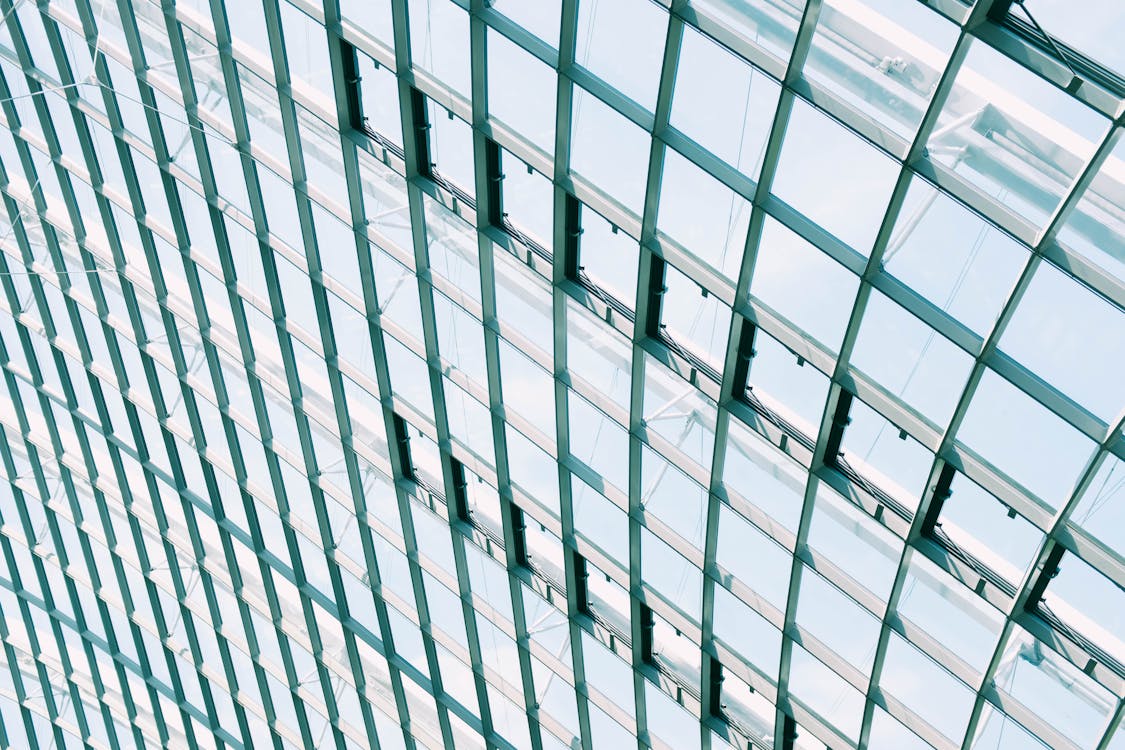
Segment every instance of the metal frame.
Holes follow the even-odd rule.
[[[1076,554],[1125,588],[1125,560],[1069,519],[1106,460],[1125,460],[1124,412],[1108,424],[998,348],[1038,266],[1049,262],[1123,309],[1125,282],[1057,241],[1059,233],[1120,141],[1125,112],[1119,93],[1087,80],[997,20],[993,1],[920,0],[959,26],[956,43],[909,144],[805,73],[823,3],[762,5],[793,20],[795,43],[784,61],[730,27],[708,2],[658,0],[668,19],[655,109],[647,111],[576,60],[579,0],[562,0],[557,50],[481,0],[388,0],[390,38],[359,27],[340,0],[263,0],[259,51],[243,39],[230,3],[210,0],[205,10],[104,0],[0,0],[9,40],[0,41],[0,104],[10,140],[0,148],[0,190],[9,227],[0,241],[0,367],[4,374],[0,450],[10,495],[0,502],[1,599],[0,634],[11,695],[0,685],[0,745],[24,745],[282,747],[591,747],[603,740],[590,714],[596,706],[644,749],[674,746],[650,722],[649,690],[662,691],[698,723],[700,746],[795,747],[807,734],[834,748],[868,748],[876,707],[936,748],[971,748],[987,712],[1000,711],[1057,749],[1078,745],[1003,691],[996,678],[1017,625],[1083,672],[1110,704],[1097,750],[1107,750],[1125,711],[1125,666],[1037,609],[1058,566]],[[1107,131],[1041,229],[983,193],[925,151],[971,44],[987,43],[1106,117]],[[1028,247],[1028,260],[994,327],[982,337],[886,273],[882,263],[910,183],[926,179]],[[771,193],[791,113],[798,101],[819,109],[900,165],[874,247],[865,257]],[[670,125],[684,27],[699,29],[781,86],[758,177],[753,181]],[[958,431],[985,371],[995,371],[1098,446],[1067,503],[1058,511],[957,442]],[[938,426],[851,366],[851,355],[872,290],[887,294],[975,360],[950,423]],[[766,217],[804,237],[859,279],[842,346],[832,351],[750,294]],[[734,284],[657,229],[665,153],[671,147],[752,204],[743,260]],[[1046,534],[1026,577],[1015,586],[948,547],[933,531],[955,471],[969,477]],[[980,675],[897,611],[913,556],[923,555],[1004,616],[989,667]],[[575,85],[651,135],[643,209],[638,216],[569,168]],[[897,511],[880,489],[836,462],[853,398],[860,398],[936,456],[915,510]],[[499,33],[557,73],[555,139],[550,155],[489,114],[487,43]],[[818,495],[835,491],[904,545],[886,602],[807,543]],[[880,686],[891,633],[905,638],[976,693],[963,738],[947,738]],[[807,474],[799,524],[792,534],[730,488],[726,462],[732,418],[746,425]],[[746,395],[759,330],[831,380],[817,434],[802,436]],[[865,675],[797,623],[797,596],[809,567],[882,622],[872,668]],[[670,264],[734,311],[722,373],[716,374],[661,330],[664,271]],[[726,503],[793,557],[784,612],[721,567],[718,557],[719,512]],[[635,298],[617,301],[579,272],[582,211],[597,212],[640,244]],[[707,490],[701,549],[645,506],[641,453],[653,449]],[[414,60],[411,17],[433,3],[464,20],[471,86],[468,100]],[[630,376],[628,409],[571,371],[567,330],[572,307],[585,308],[629,354],[615,365]],[[849,737],[790,690],[792,650],[797,643],[865,697],[858,736]],[[671,400],[650,366],[703,396],[715,445],[708,465],[699,465],[646,418],[652,393]],[[615,487],[571,453],[571,401],[577,394],[628,434],[628,486]],[[781,632],[779,664],[753,664],[715,635],[715,586],[721,586]],[[528,166],[551,183],[553,231],[547,248],[533,246],[504,220],[504,172]],[[402,144],[357,128],[359,54],[394,73]],[[662,538],[703,581],[698,620],[642,576],[642,535]],[[576,520],[573,476],[600,489],[628,518],[627,561],[600,549]],[[457,187],[432,163],[430,101],[472,128],[473,185]],[[544,433],[505,387],[500,348],[512,344],[551,387],[551,431]],[[437,297],[479,324],[486,383],[463,371],[443,337]],[[723,675],[735,674],[774,705],[772,740],[733,720],[723,706]],[[528,441],[557,468],[557,506],[513,480],[511,441]],[[605,644],[633,674],[632,706],[617,705],[587,668],[584,638]],[[693,685],[653,641],[657,619],[697,647],[702,670]],[[431,247],[465,241],[480,287],[470,292],[432,264]],[[401,288],[377,286],[378,264],[399,263],[419,302],[415,330],[391,307]],[[551,341],[535,341],[502,305],[509,293],[550,309]],[[486,526],[469,503],[468,471],[498,496],[499,530]],[[448,389],[487,416],[484,444],[465,441]],[[607,612],[592,603],[590,577],[603,576],[628,594],[629,611]],[[372,195],[409,221],[409,245],[384,233]],[[305,46],[318,50],[332,89],[318,92],[305,76]],[[539,627],[565,617],[563,651],[546,648]],[[526,531],[537,525],[557,541],[561,569]],[[501,573],[507,591],[482,590],[477,565]],[[526,274],[527,290],[499,289],[512,267]],[[402,361],[424,370],[420,404]],[[512,641],[514,661],[504,662],[495,632]],[[342,249],[326,222],[337,221],[350,236]],[[336,271],[354,251],[356,279]],[[436,445],[439,477],[422,465]],[[262,127],[284,151],[267,149]]]

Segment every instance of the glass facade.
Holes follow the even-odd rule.
[[[0,646],[0,747],[439,748],[1102,750],[1125,750],[1125,101],[1115,4],[987,0],[0,0]]]

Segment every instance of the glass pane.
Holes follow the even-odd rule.
[[[861,672],[869,677],[881,628],[880,621],[810,568],[806,568],[802,573],[796,618],[797,624]]]
[[[853,401],[850,413],[851,422],[844,431],[842,443],[842,460],[863,477],[901,503],[905,509],[912,512],[918,505],[926,488],[934,458],[932,453],[903,431],[896,427],[876,411],[857,399]]]
[[[492,0],[489,6],[513,20],[553,47],[557,47],[560,30],[561,10],[561,0],[542,0],[532,3],[521,0]]]
[[[902,594],[897,606],[898,614],[924,630],[979,673],[983,673],[991,659],[1003,622],[1003,615],[985,602],[962,583],[956,580],[922,555],[914,554],[910,559]]]
[[[786,607],[792,561],[790,553],[779,546],[728,506],[720,504],[716,560],[733,578],[749,588],[780,611],[784,611]]]
[[[1067,276],[1050,264],[1039,265],[1000,342],[1000,348],[1106,422],[1112,423],[1125,406],[1125,393],[1120,386],[1122,365],[1125,360],[1125,312]]]
[[[1037,228],[1042,228],[1070,184],[1092,155],[1096,143],[1108,125],[1101,116],[1004,55],[979,41],[973,41],[927,146],[929,157],[964,178],[972,187],[993,198]]]
[[[666,149],[657,221],[657,228],[697,257],[726,276],[734,284],[738,281],[750,217],[750,202],[702,170],[673,149]]]
[[[1102,165],[1094,179],[1059,232],[1059,239],[1062,244],[1094,262],[1119,281],[1125,282],[1125,196],[1123,192],[1125,180],[1125,141],[1121,141]]]
[[[804,4],[796,0],[782,0],[778,3],[771,0],[691,0],[690,6],[698,11],[718,20],[737,36],[767,51],[781,60],[788,60],[796,35]]]
[[[858,736],[863,715],[863,695],[799,645],[793,645],[790,672],[790,688],[792,695],[826,720],[845,736],[853,739]]]
[[[1116,4],[1105,0],[1097,0],[1084,7],[1081,14],[1072,13],[1073,8],[1062,0],[1031,0],[1022,9],[1015,7],[1010,12],[1022,20],[1028,20],[1028,13],[1053,38],[1063,42],[1120,74],[1125,72],[1125,50],[1112,43],[1113,39],[1125,38],[1125,18]]]
[[[450,181],[471,197],[475,194],[475,181],[473,139],[471,127],[435,102],[429,100],[428,105],[429,140],[430,156],[433,168],[440,176]]]
[[[540,173],[532,170],[519,159],[506,150],[501,153],[501,166],[505,170],[502,185],[502,201],[504,217],[515,229],[522,240],[533,242],[550,253],[553,246],[554,190],[550,181]]]
[[[1114,550],[1125,549],[1125,462],[1110,454],[1103,462],[1080,500],[1071,517],[1071,521],[1093,535]]]
[[[824,85],[861,113],[887,127],[905,143],[909,142],[920,123],[956,38],[956,27],[937,13],[918,3],[903,3],[892,0],[826,0],[821,9],[806,72],[810,78]]]
[[[665,292],[661,299],[661,323],[665,335],[697,357],[721,376],[723,369],[731,318],[731,310],[673,267],[669,265],[665,267]]]
[[[893,584],[901,552],[902,542],[823,483],[818,486],[808,539],[809,545],[822,554],[872,593],[883,599],[887,597]]]
[[[650,111],[654,109],[662,62],[668,17],[666,12],[649,0],[615,0],[609,3],[596,0],[582,0],[578,5],[577,44],[575,54],[575,61]]]
[[[410,21],[411,59],[413,64],[432,74],[441,82],[463,96],[470,97],[469,18],[465,11],[449,0],[410,0],[408,13]]]
[[[947,425],[957,404],[973,363],[973,357],[879,292],[873,291],[868,301],[852,355],[851,363],[881,386],[939,426]]]
[[[796,533],[807,476],[806,470],[733,416],[729,422],[723,477],[724,486],[767,513],[768,517],[792,533]]]
[[[880,687],[899,700],[954,743],[963,737],[972,708],[975,696],[973,691],[896,633],[892,633],[888,642],[885,662],[880,678]]]
[[[683,35],[670,117],[672,126],[753,179],[757,179],[766,142],[779,95],[779,87],[775,82],[690,26],[686,26]]]
[[[870,252],[881,223],[898,171],[894,162],[845,128],[798,99],[790,117],[772,191],[778,197],[858,252],[865,255]]]
[[[362,114],[365,120],[365,125],[401,148],[402,144],[401,119],[398,98],[398,83],[393,71],[381,66],[376,66],[375,60],[360,52],[356,52],[360,78]]]
[[[489,29],[487,36],[488,64],[488,112],[550,155],[554,149],[556,90],[556,76],[552,69],[502,35]]]
[[[751,362],[747,390],[752,402],[757,401],[801,434],[815,438],[819,429],[829,389],[828,377],[773,338],[759,330],[754,337],[755,353]]]
[[[951,495],[943,505],[938,526],[943,533],[958,546],[996,571],[1013,583],[1019,583],[1033,560],[1045,535],[1025,519],[1009,510],[997,499],[978,485],[959,473],[951,484]]]
[[[767,218],[763,230],[750,290],[752,295],[807,332],[810,336],[831,348],[837,347],[842,340],[858,284],[858,278],[805,240],[775,220]]]
[[[885,270],[908,285],[915,291],[983,337],[987,334],[996,320],[1027,259],[1027,249],[973,212],[921,179],[913,176],[882,261]]]
[[[1060,563],[1058,572],[1048,585],[1040,605],[1119,660],[1125,660],[1125,591],[1073,553],[1066,553]]]
[[[593,210],[582,207],[582,233],[579,241],[580,267],[594,284],[605,290],[632,309],[635,300],[639,260],[639,246],[635,239],[618,230]]]
[[[988,369],[982,377],[957,436],[957,440],[979,454],[987,461],[1035,494],[1052,508],[1059,508],[1066,502],[1085,464],[1093,454],[1094,444],[1079,432],[1034,400]]]
[[[1082,748],[1093,749],[1100,738],[1106,721],[1114,706],[1114,697],[1089,677],[1020,627],[1016,626],[996,675],[995,684]]]
[[[591,182],[594,187],[620,202],[629,210],[639,215],[643,206],[650,144],[648,134],[594,96],[575,86],[573,103],[571,170]]]

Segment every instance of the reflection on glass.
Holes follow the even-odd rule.
[[[1059,232],[1060,242],[1092,261],[1118,280],[1125,283],[1125,173],[1125,141],[1121,141],[1107,158]]]
[[[1005,650],[995,677],[995,685],[1016,699],[1043,720],[1084,748],[1093,748],[1101,736],[1103,727],[1114,706],[1114,700],[1111,694],[1074,666],[1022,629],[1016,626]]]
[[[809,77],[824,85],[854,108],[888,128],[904,142],[909,142],[921,121],[956,38],[956,26],[922,4],[896,2],[892,0],[826,0],[821,9],[806,72]]]
[[[974,41],[959,73],[950,96],[926,145],[929,157],[962,177],[967,183],[1040,229],[1056,207],[1071,182],[1086,164],[1107,125],[1104,118],[987,45]]]

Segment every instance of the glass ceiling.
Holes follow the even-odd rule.
[[[0,0],[0,372],[0,644],[0,747],[473,748],[1125,750],[1125,155],[1123,90],[1084,77],[996,19],[996,0],[367,0]],[[1117,4],[1025,1],[1051,34],[1120,72]]]

